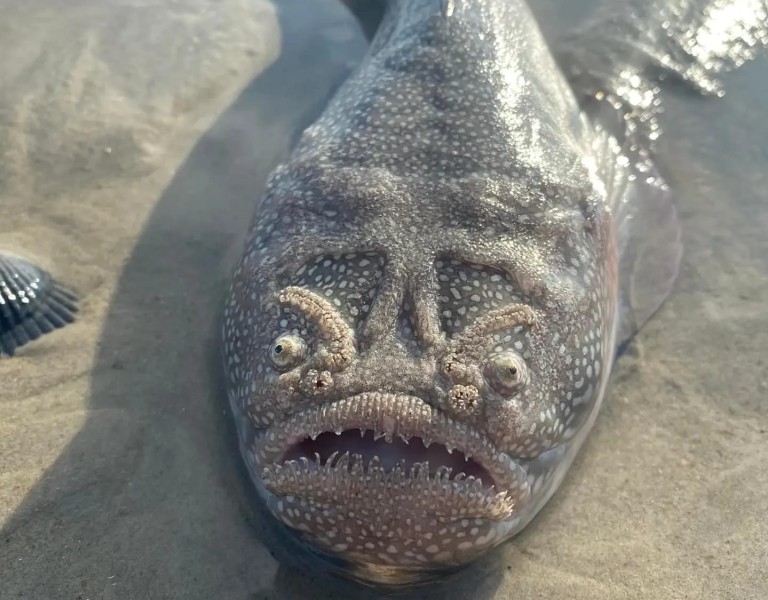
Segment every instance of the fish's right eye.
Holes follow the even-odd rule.
[[[294,367],[305,359],[307,352],[307,346],[305,341],[299,336],[295,334],[285,334],[278,337],[272,344],[270,348],[270,358],[273,365],[279,369],[288,369]]]

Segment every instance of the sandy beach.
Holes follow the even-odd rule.
[[[218,323],[228,273],[267,175],[365,51],[366,41],[353,17],[334,0],[279,0],[181,0],[170,2],[71,0],[63,13],[51,0],[20,3],[0,0],[0,247],[39,262],[82,297],[77,322],[22,348],[16,357],[0,361],[0,599],[199,599],[288,600],[377,597],[282,567],[263,543],[264,516],[253,509],[218,381]],[[681,275],[672,296],[619,360],[597,425],[558,494],[526,530],[487,561],[453,580],[449,588],[416,591],[413,598],[535,599],[763,599],[768,597],[768,280],[768,122],[765,118],[768,60],[764,57],[725,77],[728,94],[722,99],[702,99],[675,85],[666,91],[659,161],[678,198],[685,248]],[[555,0],[540,7],[545,32],[557,32]]]

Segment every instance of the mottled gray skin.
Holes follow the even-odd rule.
[[[524,527],[556,489],[597,414],[614,354],[620,301],[621,219],[632,197],[647,194],[670,211],[665,186],[652,176],[636,186],[616,143],[588,120],[524,3],[514,0],[402,0],[391,3],[365,61],[334,98],[321,118],[306,130],[288,162],[273,172],[255,217],[225,311],[224,342],[229,395],[244,457],[255,486],[275,516],[320,552],[345,560],[352,576],[373,582],[398,583],[419,580],[429,573],[466,564]],[[680,254],[673,211],[669,258],[674,272]]]

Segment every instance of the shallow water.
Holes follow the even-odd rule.
[[[262,515],[252,510],[217,384],[216,326],[227,270],[268,173],[365,49],[365,41],[353,18],[333,0],[280,0],[274,9],[267,1],[223,0],[213,5],[197,0],[154,5],[143,1],[72,0],[63,14],[48,0],[1,3],[0,53],[0,245],[41,261],[84,297],[78,323],[23,349],[15,359],[0,362],[0,573],[0,598],[344,598],[367,595],[280,567],[260,541],[266,526]],[[768,317],[763,304],[768,291],[768,120],[768,60],[764,57],[725,77],[728,94],[721,100],[700,98],[676,85],[665,89],[659,162],[678,195],[686,252],[675,292],[618,363],[603,414],[560,492],[521,536],[433,597],[473,598],[760,598],[768,595],[768,400]],[[584,7],[550,0],[535,4],[545,32],[556,37]]]

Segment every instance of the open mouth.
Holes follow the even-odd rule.
[[[283,462],[300,461],[305,457],[315,467],[336,466],[342,457],[348,456],[350,460],[361,462],[364,471],[368,471],[372,462],[378,465],[386,473],[390,473],[399,468],[406,474],[418,468],[426,470],[431,478],[440,475],[449,480],[456,481],[472,478],[480,481],[483,488],[489,489],[495,486],[495,482],[489,471],[476,461],[457,449],[450,450],[442,444],[433,441],[427,446],[421,437],[386,439],[386,435],[377,439],[373,429],[361,429],[345,430],[339,434],[328,432],[322,433],[314,439],[308,437],[290,448],[283,458]]]
[[[377,393],[366,393],[308,409],[269,429],[259,438],[254,449],[263,482],[270,491],[277,496],[302,498],[319,506],[345,507],[353,511],[357,503],[365,503],[374,498],[383,503],[404,505],[412,512],[422,511],[442,520],[470,517],[500,520],[509,518],[530,496],[525,470],[506,454],[498,451],[486,436],[466,424],[455,421],[417,397]]]

